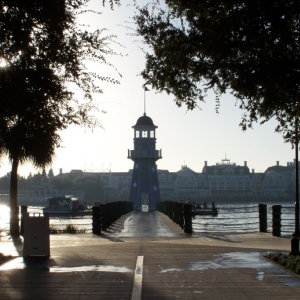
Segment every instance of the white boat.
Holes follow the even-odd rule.
[[[75,214],[79,213],[86,212],[84,205],[80,203],[79,199],[71,195],[67,195],[63,196],[56,196],[47,198],[47,206],[43,208],[43,213],[56,214]]]

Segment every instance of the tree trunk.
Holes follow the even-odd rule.
[[[18,181],[17,183],[18,177],[17,179],[18,173],[17,175],[18,169],[18,159],[13,159],[12,162],[11,180],[10,185],[10,233],[12,237],[19,237],[20,230],[19,229],[19,210],[17,198],[17,194],[18,186],[17,187]]]

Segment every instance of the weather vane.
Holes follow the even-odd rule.
[[[151,91],[146,87],[145,83],[143,86],[144,90],[144,115],[146,115],[146,91]]]

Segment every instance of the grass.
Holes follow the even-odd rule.
[[[284,267],[298,275],[300,275],[300,256],[289,255],[281,253],[273,254],[275,253],[267,253],[265,257]]]
[[[76,226],[72,224],[67,224],[64,228],[58,227],[56,226],[50,225],[50,234],[54,234],[67,233],[72,234],[81,233],[85,233],[86,230],[84,229],[80,229]]]

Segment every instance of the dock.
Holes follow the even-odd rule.
[[[0,252],[16,257],[0,267],[0,291],[2,299],[152,299],[286,299],[300,299],[300,278],[264,258],[266,252],[290,252],[290,239],[282,237],[274,237],[270,233],[222,234],[185,234],[182,229],[163,214],[153,210],[153,212],[132,212],[123,216],[101,235],[85,234],[64,234],[50,235],[50,259],[32,258],[24,261],[22,252],[23,246],[22,239],[11,239],[7,237],[0,237]]]

